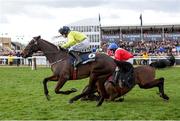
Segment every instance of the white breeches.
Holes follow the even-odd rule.
[[[85,49],[88,49],[90,47],[90,43],[89,38],[86,38],[85,40],[79,43],[78,43],[75,45],[69,48],[69,51],[73,50],[76,51],[81,51]]]

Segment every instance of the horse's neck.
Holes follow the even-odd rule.
[[[63,58],[65,58],[66,54],[65,56],[65,52],[58,50],[56,46],[50,43],[46,42],[41,42],[41,43],[40,47],[42,52],[43,52],[47,59],[50,63],[53,63]]]

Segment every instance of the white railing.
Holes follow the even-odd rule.
[[[49,62],[48,62],[46,57],[44,56],[36,56],[25,58],[14,56],[12,56],[13,61],[13,65],[16,65],[17,63],[18,58],[20,61],[20,65],[30,65],[31,67],[32,63],[32,59],[35,58],[36,58],[36,63],[37,65],[41,65],[45,66],[43,65],[48,66],[49,64]],[[6,56],[0,56],[0,65],[7,65],[8,63],[8,58],[10,57]]]

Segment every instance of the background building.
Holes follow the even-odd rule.
[[[11,48],[11,38],[9,37],[0,37],[0,43],[1,47],[6,48]]]
[[[180,40],[180,25],[145,25],[147,26],[142,26],[142,39],[141,36],[141,26],[107,26],[101,27],[102,39],[102,41],[109,43],[113,42],[126,41],[138,41],[142,40],[147,41],[154,41],[171,40]]]
[[[104,52],[105,50],[106,52],[108,44],[114,42],[120,45],[122,41],[130,42],[147,41],[167,41],[165,40],[171,41],[175,41],[179,42],[180,40],[180,26],[179,24],[173,25],[147,25],[139,26],[141,25],[135,26],[101,26],[99,19],[83,19],[85,20],[78,21],[74,23],[72,23],[68,25],[71,29],[72,30],[83,32],[89,37],[90,41],[90,50],[92,50],[94,48],[99,49],[97,48],[101,48]],[[59,41],[54,42],[55,44],[59,44],[64,42],[64,38],[61,38],[57,40]]]
[[[10,53],[14,54],[18,51],[20,51],[26,46],[21,43],[21,42],[24,38],[24,36],[11,36],[6,33],[4,34],[3,32],[0,37],[0,55],[8,55]]]

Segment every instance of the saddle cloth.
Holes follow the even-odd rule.
[[[81,64],[86,64],[86,63],[95,61],[96,53],[82,53],[82,51],[79,55],[82,60]],[[75,58],[71,57],[71,64],[73,64],[75,60]]]

